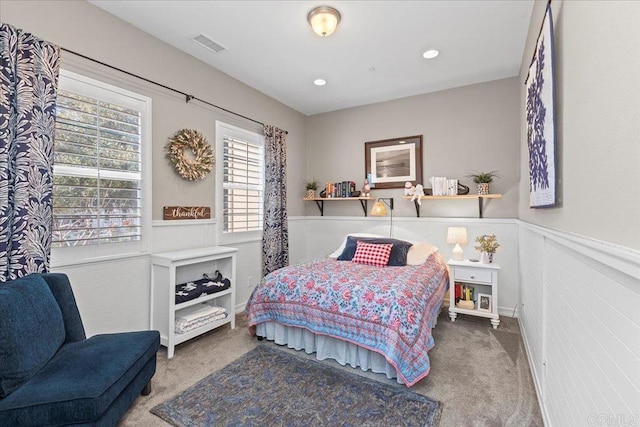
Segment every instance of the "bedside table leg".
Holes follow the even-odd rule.
[[[451,322],[455,322],[455,321],[457,317],[457,313],[453,312],[454,311],[449,311],[449,315]]]
[[[500,321],[499,319],[492,319],[490,320],[492,325],[494,329],[497,329],[499,325]]]

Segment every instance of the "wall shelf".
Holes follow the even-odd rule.
[[[320,210],[321,216],[324,216],[324,201],[352,201],[359,200],[363,210],[365,218],[367,215],[368,201],[376,199],[372,197],[337,197],[335,198],[303,198],[303,201],[315,201],[318,208]]]
[[[465,195],[445,196],[421,196],[421,200],[461,200],[476,199],[478,200],[479,218],[483,218],[483,205],[485,199],[497,199],[502,198],[502,194],[490,194],[486,195],[470,194]],[[414,200],[414,204],[416,209],[416,213],[417,217],[420,217],[420,206],[417,200]],[[411,196],[405,196],[404,198],[411,201]]]

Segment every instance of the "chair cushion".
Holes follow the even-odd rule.
[[[159,334],[156,330],[126,333],[98,335],[85,340],[64,345],[51,361],[27,383],[5,399],[0,401],[0,425],[60,425],[96,422],[122,392],[134,379],[159,349]]]
[[[0,285],[0,398],[4,398],[14,391],[27,381],[51,359],[65,341],[65,328],[61,311],[48,285],[40,275],[31,275]]]

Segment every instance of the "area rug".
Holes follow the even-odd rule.
[[[224,368],[210,375],[180,394],[151,409],[152,413],[175,426],[363,426],[437,426],[441,411],[441,403],[413,392],[401,385],[386,385],[313,360],[304,359],[269,345],[260,345]]]

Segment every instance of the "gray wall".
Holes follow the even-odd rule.
[[[518,209],[519,157],[518,133],[519,129],[519,79],[511,78],[457,88],[449,90],[310,116],[307,121],[307,178],[318,178],[322,186],[327,181],[354,180],[359,190],[362,185],[365,171],[364,156],[364,142],[415,135],[423,135],[423,185],[431,187],[427,180],[432,176],[445,176],[459,179],[475,192],[475,185],[465,176],[475,170],[498,170],[502,177],[493,181],[491,192],[503,194],[503,199],[490,201],[485,212],[486,217],[516,218]],[[423,201],[421,216],[477,216],[477,201]],[[402,189],[372,191],[373,197],[395,197],[397,206],[393,216],[416,216],[411,201],[399,200],[403,195]],[[325,203],[325,214],[362,214],[359,203]],[[319,215],[319,211],[312,202],[307,202],[306,215]],[[304,188],[299,184],[300,198]]]
[[[548,209],[530,209],[528,195],[529,188],[526,125],[524,118],[525,87],[521,84],[520,119],[521,171],[519,217],[525,221],[640,250],[640,115],[640,24],[640,1],[575,1],[557,2],[553,1],[555,33],[555,59],[556,121],[559,207]],[[546,1],[535,3],[519,80],[524,83],[536,39],[544,14]]]
[[[288,130],[288,181],[295,188],[304,178],[305,144],[305,116],[198,60],[178,50],[85,1],[23,1],[1,0],[0,5],[0,17],[3,21],[63,47],[196,96],[212,103],[255,119]],[[162,218],[162,205],[197,205],[214,206],[214,173],[198,183],[188,182],[177,175],[164,155],[164,146],[171,135],[181,128],[194,128],[203,132],[211,144],[215,143],[215,120],[219,119],[261,133],[261,126],[196,102],[186,103],[182,96],[170,92],[63,52],[62,67],[152,97],[153,121],[153,219]],[[291,215],[301,214],[303,205],[300,197],[290,197],[288,206]]]

